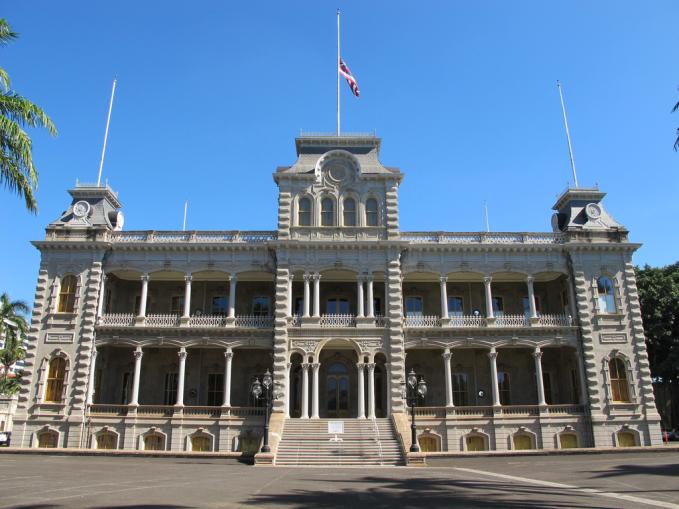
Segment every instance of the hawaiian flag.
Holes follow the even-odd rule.
[[[339,71],[341,75],[345,78],[353,93],[356,97],[360,97],[360,92],[356,80],[353,76],[350,70],[344,61],[340,57],[339,67]]]

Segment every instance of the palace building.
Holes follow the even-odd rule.
[[[14,446],[136,450],[254,452],[262,445],[265,404],[250,388],[269,371],[274,378],[269,461],[282,465],[324,463],[343,456],[346,463],[403,463],[411,446],[410,411],[405,397],[407,376],[412,370],[429,388],[415,408],[418,442],[422,452],[645,446],[661,443],[632,258],[637,247],[601,203],[606,194],[595,188],[568,188],[554,204],[553,232],[488,233],[400,231],[398,191],[405,175],[397,168],[383,166],[379,160],[381,140],[373,135],[318,135],[296,138],[297,161],[272,174],[279,191],[277,227],[274,231],[124,231],[119,196],[108,187],[80,184],[69,191],[73,201],[64,214],[47,226],[45,239],[33,243],[41,255],[23,384],[14,421]],[[343,442],[329,440],[327,422],[342,421]]]

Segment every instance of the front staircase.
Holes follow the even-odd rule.
[[[385,419],[287,419],[285,424],[274,463],[279,466],[363,466],[367,465],[386,466],[404,465],[404,457],[391,420]],[[342,421],[344,425],[344,434],[328,434],[329,421]]]

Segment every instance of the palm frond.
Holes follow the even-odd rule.
[[[18,33],[14,32],[5,18],[0,18],[0,45],[5,45],[9,43],[18,38]]]
[[[2,68],[0,68],[0,83],[6,92],[10,89],[11,85],[9,76],[7,72]]]
[[[12,91],[8,91],[0,94],[0,114],[18,123],[19,125],[27,127],[45,127],[52,136],[56,136],[57,131],[52,121],[42,109],[27,99]]]
[[[3,116],[0,116],[0,185],[24,199],[27,209],[33,213],[37,212],[37,205],[33,190],[37,187],[38,175],[32,160],[32,143],[29,137],[17,123]]]
[[[674,144],[674,150],[677,151],[679,150],[679,129],[677,129],[677,137]]]
[[[671,111],[673,113],[677,111],[678,109],[679,111],[679,102],[677,102],[674,106]]]

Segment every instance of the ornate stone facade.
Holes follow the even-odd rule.
[[[287,419],[392,417],[401,432],[407,411],[403,384],[410,370],[426,380],[430,389],[418,408],[421,447],[428,450],[459,450],[629,446],[661,443],[631,257],[639,245],[628,242],[627,232],[602,206],[603,193],[595,189],[567,189],[556,202],[552,233],[494,233],[402,232],[399,227],[398,190],[404,174],[379,162],[380,138],[364,135],[308,135],[296,139],[298,159],[292,166],[278,168],[273,177],[280,191],[277,231],[123,231],[118,197],[110,188],[82,185],[70,191],[73,199],[68,211],[47,227],[46,239],[33,243],[42,254],[23,381],[14,426],[13,443],[29,447],[80,447],[124,449],[239,451],[256,450],[261,439],[263,407],[249,389],[269,369],[275,381],[273,411],[281,423]]]

